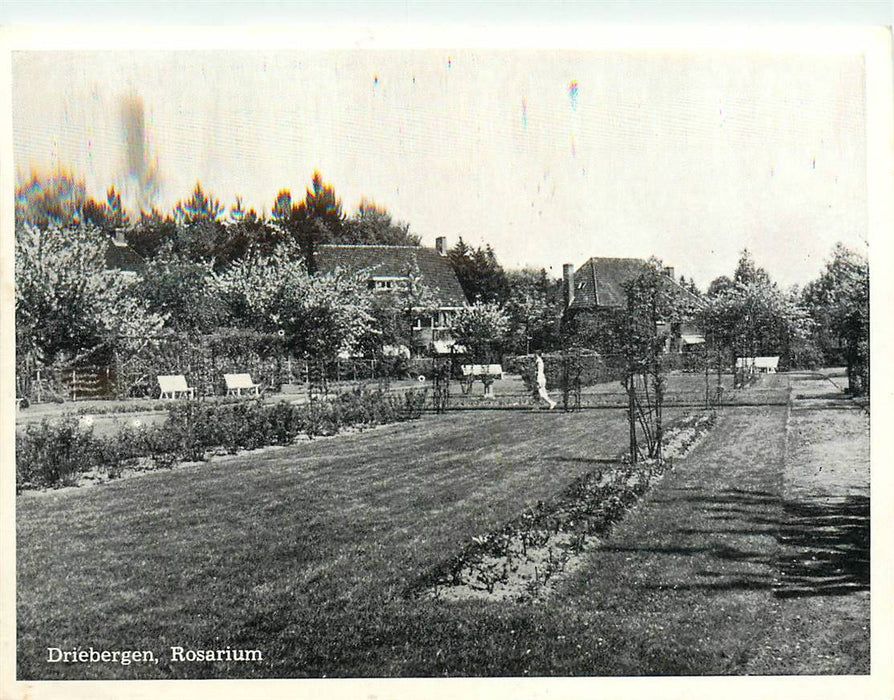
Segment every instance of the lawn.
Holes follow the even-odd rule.
[[[536,604],[452,603],[407,595],[418,580],[475,536],[489,532],[625,449],[627,425],[623,411],[551,412],[460,412],[299,445],[227,458],[92,488],[20,495],[17,502],[19,678],[128,678],[503,675],[610,675],[867,672],[868,663],[868,596],[861,568],[846,571],[834,592],[800,561],[814,553],[816,543],[802,534],[808,517],[830,517],[822,544],[830,556],[863,553],[860,513],[808,513],[798,506],[831,504],[843,487],[832,480],[818,503],[807,481],[791,486],[812,457],[786,430],[787,406],[726,408],[712,434],[656,486],[547,600]],[[46,647],[155,650],[158,665],[47,664]],[[191,648],[249,648],[263,651],[263,662],[175,663],[168,657],[171,644]],[[857,424],[831,439],[861,443],[867,437]],[[816,420],[807,431],[821,441],[828,431]],[[869,476],[864,464],[847,482]],[[843,541],[835,528],[850,527]]]
[[[428,627],[444,624],[447,637],[457,634],[455,612],[425,602],[404,600],[403,593],[417,578],[475,534],[487,532],[591,468],[591,459],[614,456],[623,449],[627,429],[623,412],[600,412],[598,422],[581,414],[503,413],[429,416],[421,421],[150,475],[98,488],[24,495],[18,501],[20,676],[49,677],[81,672],[99,677],[215,675],[353,675],[419,672],[428,654],[415,643]],[[262,648],[269,662],[257,667],[181,666],[64,668],[43,663],[46,646],[166,649],[167,643],[186,645],[231,644]]]

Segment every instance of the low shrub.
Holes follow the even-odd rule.
[[[59,421],[50,422],[45,418],[41,423],[29,425],[22,434],[16,434],[16,480],[17,488],[71,485],[77,481],[78,475],[86,471],[102,457],[101,443],[93,434],[92,428],[85,428],[76,418],[66,417]]]
[[[213,403],[198,401],[183,401],[171,406],[164,425],[135,428],[128,425],[109,437],[95,437],[91,427],[70,416],[53,423],[47,421],[29,426],[16,437],[17,488],[52,487],[76,483],[79,475],[93,468],[99,468],[112,478],[119,476],[123,468],[138,459],[149,457],[156,468],[169,468],[180,461],[203,461],[210,450],[223,449],[230,453],[273,445],[288,445],[300,436],[333,435],[348,426],[371,426],[420,418],[425,402],[425,392],[414,390],[399,395],[358,389],[326,399],[319,399],[299,405],[283,401],[269,405],[258,399],[229,403]]]

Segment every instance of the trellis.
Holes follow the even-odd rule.
[[[578,347],[562,349],[562,385],[563,407],[566,412],[572,412],[579,411],[581,407],[581,378],[583,367],[582,353]]]
[[[433,401],[435,412],[439,414],[445,413],[449,407],[451,375],[453,371],[453,358],[441,358],[434,358],[432,371],[433,379]]]
[[[633,463],[645,458],[661,460],[663,456],[663,407],[666,382],[660,359],[656,360],[648,366],[639,367],[633,366],[623,381],[628,395],[628,416],[630,440],[630,456]]]
[[[658,335],[658,324],[660,312],[667,313],[667,309],[659,309],[660,295],[657,271],[648,270],[625,286],[627,302],[622,321],[623,346],[626,361],[623,382],[628,398],[629,452],[631,461],[635,463],[643,458],[662,460],[663,436],[663,407],[666,384],[666,370],[662,362],[664,351],[664,339]]]
[[[722,382],[725,360],[723,348],[717,343],[715,333],[710,333],[704,346],[703,353],[705,384],[705,408],[717,410],[723,406],[724,396],[724,388]]]

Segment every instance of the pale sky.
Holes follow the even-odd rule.
[[[160,186],[156,204],[165,211],[188,195],[197,179],[228,206],[239,193],[247,206],[269,211],[279,188],[301,197],[316,168],[333,184],[350,214],[364,195],[385,206],[431,246],[439,234],[452,244],[461,236],[474,245],[491,243],[504,267],[545,266],[558,276],[565,261],[580,265],[590,256],[657,257],[704,288],[716,275],[731,274],[740,250],[746,246],[780,284],[804,283],[817,276],[837,240],[865,252],[867,232],[866,151],[863,60],[859,55],[808,55],[705,51],[681,52],[617,52],[496,51],[448,50],[269,52],[53,52],[13,54],[14,159],[18,173],[64,166],[85,177],[89,193],[101,199],[110,183],[129,193],[122,109],[126,100],[139,96],[145,107],[147,153],[157,164]]]

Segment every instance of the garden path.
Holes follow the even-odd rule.
[[[790,407],[751,407],[726,409],[710,437],[645,497],[639,508],[617,527],[593,556],[592,564],[570,586],[571,593],[599,606],[607,623],[623,615],[625,626],[640,628],[638,647],[625,653],[639,657],[654,672],[680,673],[684,668],[707,674],[864,673],[869,671],[868,526],[868,420],[858,407],[829,394],[829,384],[822,377],[791,375],[793,400]],[[699,661],[692,653],[710,648],[716,652]]]

